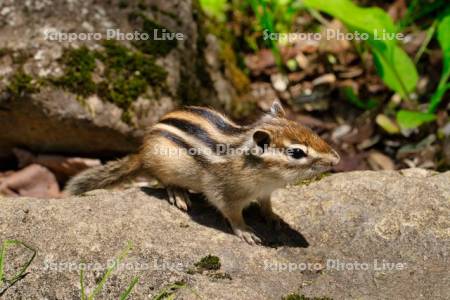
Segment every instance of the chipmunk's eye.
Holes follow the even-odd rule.
[[[289,149],[288,152],[289,156],[293,157],[295,159],[300,159],[307,156],[307,155],[302,149],[298,148],[291,148],[293,149]]]

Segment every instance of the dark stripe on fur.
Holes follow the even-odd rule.
[[[239,134],[247,131],[246,127],[240,127],[230,123],[226,120],[219,114],[215,112],[205,108],[195,107],[186,107],[185,110],[192,113],[202,117],[206,119],[210,123],[214,125],[217,129],[223,133],[228,134]]]
[[[159,121],[161,123],[175,127],[202,141],[206,145],[212,150],[215,151],[218,143],[217,141],[210,137],[208,133],[204,129],[197,125],[193,123],[186,120],[174,118],[169,118]]]
[[[168,131],[159,129],[157,129],[152,131],[152,133],[157,134],[171,141],[182,148],[185,149],[188,154],[189,155],[193,157],[196,161],[200,163],[200,165],[206,167],[210,164],[209,160],[196,149],[195,148],[180,137]],[[195,151],[191,152],[190,149],[193,149],[197,151]]]

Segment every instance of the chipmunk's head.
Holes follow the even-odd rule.
[[[254,129],[252,137],[254,145],[259,149],[258,156],[275,176],[279,176],[285,182],[294,182],[298,180],[310,178],[329,169],[340,161],[338,153],[333,149],[321,138],[310,129],[295,122],[285,118],[285,111],[279,101],[275,101],[272,105],[270,112],[263,117]]]

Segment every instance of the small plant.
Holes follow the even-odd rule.
[[[305,0],[305,5],[320,10],[341,20],[350,30],[368,35],[367,43],[371,50],[376,68],[381,78],[387,86],[397,93],[413,107],[409,94],[415,90],[418,80],[418,73],[414,63],[404,50],[397,45],[396,37],[398,28],[402,28],[402,24],[396,26],[386,12],[379,8],[374,7],[368,8],[362,8],[356,5],[350,0],[337,0],[333,1],[317,0]],[[450,40],[448,36],[450,29],[450,10],[447,10],[439,23],[437,31],[437,38],[444,54],[443,62],[444,66],[440,82],[436,91],[432,97],[427,112],[399,110],[396,115],[396,120],[402,129],[408,129],[415,128],[424,123],[433,121],[437,118],[434,114],[445,93],[450,87],[448,80],[450,76]],[[419,51],[416,62],[424,50],[434,32],[435,22],[428,33],[430,37]],[[355,98],[346,96],[348,99],[361,108],[365,108]],[[374,33],[383,34],[383,38],[377,37]],[[411,5],[417,7],[417,0]],[[411,17],[411,9],[407,18]],[[439,6],[444,2],[438,1]]]
[[[100,293],[108,279],[117,268],[120,263],[126,258],[129,252],[132,248],[132,245],[129,241],[128,245],[119,255],[114,261],[112,265],[108,268],[99,283],[91,294],[87,295],[85,290],[84,279],[84,272],[83,268],[80,272],[81,299],[82,300],[94,300],[96,296]],[[134,287],[138,282],[139,278],[138,277],[134,277],[129,285],[125,291],[121,295],[119,299],[124,300],[128,299],[131,292]]]
[[[366,8],[362,8],[356,5],[350,0],[337,0],[333,1],[317,0],[305,0],[305,5],[311,8],[320,10],[337,18],[343,22],[350,30],[366,34],[368,38],[367,42],[371,48],[377,70],[380,76],[387,86],[399,94],[405,99],[409,100],[409,94],[415,89],[418,79],[418,74],[413,62],[408,56],[403,49],[398,46],[395,38],[391,38],[397,34],[397,29],[389,15],[381,9],[376,7]],[[377,38],[376,33],[389,35],[389,38],[383,39]]]
[[[191,275],[196,274],[200,274],[205,275],[209,277],[214,281],[221,280],[232,280],[231,274],[223,272],[219,272],[221,265],[219,257],[211,255],[207,255],[193,265],[196,266],[187,270],[187,273]]]
[[[430,105],[428,111],[430,113],[434,113],[441,101],[446,91],[450,89],[449,76],[450,78],[450,38],[449,34],[450,30],[450,9],[448,9],[446,14],[443,18],[439,23],[437,31],[437,40],[439,41],[443,54],[443,69],[441,77],[437,89],[433,95],[431,99]]]
[[[175,295],[177,291],[183,289],[187,289],[193,293],[198,299],[202,299],[198,293],[193,289],[188,286],[186,282],[182,281],[179,281],[172,284],[170,284],[163,288],[159,294],[158,294],[151,299],[154,300],[162,300],[164,299],[171,300],[175,299]]]
[[[16,240],[5,240],[2,245],[0,252],[0,296],[2,296],[6,291],[8,289],[20,280],[26,275],[26,271],[33,261],[37,253],[37,251],[23,242]],[[4,271],[4,268],[7,251],[11,246],[17,246],[20,245],[24,247],[32,252],[30,259],[26,262],[24,266],[22,266],[18,272],[10,278],[6,278]],[[6,284],[6,287],[2,288],[2,284]]]
[[[300,1],[295,1],[289,0],[285,1],[277,0],[248,0],[258,22],[262,30],[271,33],[286,32],[290,30],[295,16],[303,6]],[[274,56],[277,66],[280,71],[284,71],[284,67],[279,46],[279,40],[268,39],[266,42],[270,48]]]
[[[194,264],[194,266],[198,268],[201,271],[206,270],[210,271],[215,270],[219,270],[221,266],[220,260],[219,257],[211,255],[210,255],[203,257],[200,261]]]
[[[332,300],[332,298],[324,297],[312,297],[314,298],[307,297],[303,295],[300,295],[296,293],[292,293],[285,296],[281,299],[284,300]]]

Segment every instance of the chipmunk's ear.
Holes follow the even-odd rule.
[[[270,110],[270,114],[275,117],[285,117],[285,112],[282,106],[282,105],[278,99],[273,102]]]
[[[270,145],[272,139],[270,133],[264,130],[258,130],[254,132],[253,136],[253,140],[256,146],[262,149],[262,151],[265,151]]]

